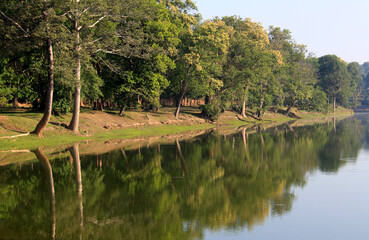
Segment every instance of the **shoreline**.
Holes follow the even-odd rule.
[[[242,126],[265,125],[269,124],[284,123],[297,120],[308,121],[343,116],[350,116],[354,114],[351,110],[341,109],[333,115],[331,114],[326,115],[317,113],[298,112],[294,114],[299,118],[293,118],[277,113],[266,112],[263,120],[259,121],[253,118],[249,117],[245,119],[235,112],[227,111],[215,122],[211,122],[199,117],[199,110],[194,108],[188,108],[184,110],[179,119],[175,119],[170,108],[166,108],[158,112],[128,111],[123,118],[112,111],[103,112],[88,110],[85,109],[81,115],[80,134],[76,135],[66,129],[62,126],[68,119],[68,115],[61,117],[53,117],[45,130],[44,137],[40,138],[32,134],[15,138],[4,138],[0,139],[0,151],[4,151],[24,149],[34,149],[40,147],[52,147],[88,141],[101,141],[120,140],[133,141],[137,138],[162,137],[193,131],[202,131],[216,128],[231,129],[236,129]],[[0,137],[19,135],[32,131],[41,113],[23,112],[2,114],[0,111]]]

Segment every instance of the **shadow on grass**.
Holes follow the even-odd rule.
[[[20,134],[24,133],[27,133],[27,131],[22,131],[15,129],[10,128],[5,125],[1,123],[0,122],[0,127],[4,128],[5,130],[17,133],[22,133]]]
[[[186,114],[191,115],[198,118],[204,119],[204,117],[203,113],[202,113],[200,108],[194,107],[182,107],[180,113],[180,114],[182,113]],[[173,113],[174,115],[174,112]]]
[[[291,112],[287,115],[285,110],[281,109],[278,109],[277,113],[279,113],[285,115],[287,117],[289,117],[297,119],[301,119],[301,117],[297,116],[295,113]]]
[[[31,108],[12,108],[0,107],[0,114],[16,114],[33,113],[40,113],[40,111],[35,110]]]

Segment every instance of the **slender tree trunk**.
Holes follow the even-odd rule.
[[[245,91],[244,95],[244,99],[241,113],[244,118],[248,117],[246,115],[246,109],[247,93],[248,87],[245,87],[244,90]]]
[[[95,100],[92,102],[93,110],[97,110],[97,100]]]
[[[287,108],[286,113],[286,114],[284,115],[289,116],[290,113],[292,109],[295,105],[297,102],[297,100],[294,100],[291,105]]]
[[[243,101],[243,104],[241,112],[241,113],[244,118],[248,117],[246,115],[246,101]]]
[[[104,110],[103,107],[103,100],[99,98],[96,100],[96,110],[103,111]]]
[[[336,96],[335,94],[333,101],[333,112],[335,112],[336,106]]]
[[[15,107],[15,109],[18,108],[19,108],[19,103],[18,98],[19,97],[15,96],[12,103],[14,109]]]
[[[260,101],[260,103],[259,107],[257,111],[257,117],[259,117],[260,119],[261,113],[261,109],[262,111],[264,101],[264,97],[262,97]]]
[[[123,116],[123,115],[125,111],[126,106],[125,108],[125,106],[120,108],[120,112],[119,115],[122,116]]]
[[[75,83],[74,102],[73,115],[69,125],[68,128],[78,135],[79,131],[79,128],[78,130],[79,124],[80,105],[81,101],[81,85],[80,81],[81,67],[80,52],[81,48],[80,43],[79,29],[78,22],[77,19],[74,23],[74,28],[76,32],[76,47],[75,52],[76,50],[76,57],[75,55],[76,60],[75,79]]]
[[[175,118],[178,118],[182,102],[185,92],[186,91],[182,91],[180,97],[178,101],[176,110],[175,114]]]
[[[54,82],[54,65],[53,48],[51,39],[47,39],[48,51],[48,57],[49,65],[48,72],[49,84],[47,92],[46,103],[44,111],[44,114],[42,118],[37,125],[35,129],[32,133],[37,135],[42,138],[42,134],[44,129],[48,123],[50,119],[52,111],[53,98]]]
[[[104,101],[101,97],[99,103],[100,103],[99,106],[98,110],[103,111],[104,111],[104,104],[105,106]]]

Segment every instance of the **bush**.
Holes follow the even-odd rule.
[[[202,112],[205,117],[206,118],[212,121],[213,121],[217,120],[219,116],[222,111],[222,109],[219,105],[217,101],[215,102],[214,102],[203,105],[200,106],[202,110]]]

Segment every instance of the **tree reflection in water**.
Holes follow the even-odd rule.
[[[238,133],[230,135],[219,135],[214,132],[189,140],[183,141],[176,140],[174,144],[164,144],[141,148],[137,150],[120,149],[99,155],[80,155],[78,143],[68,149],[73,161],[63,158],[51,160],[51,166],[41,149],[34,151],[41,164],[32,168],[26,165],[21,168],[14,165],[0,168],[1,195],[0,228],[0,239],[47,238],[50,228],[52,238],[61,239],[202,239],[206,229],[235,231],[247,229],[251,230],[257,224],[261,224],[271,216],[281,216],[292,209],[294,198],[293,187],[304,186],[308,173],[318,170],[335,172],[345,163],[344,159],[355,159],[367,136],[367,120],[348,119],[331,124],[325,123],[302,127],[286,124],[265,130],[261,127],[253,128],[241,128]],[[46,208],[43,198],[45,183],[48,187],[51,208]],[[47,215],[51,216],[51,223],[45,220]]]

